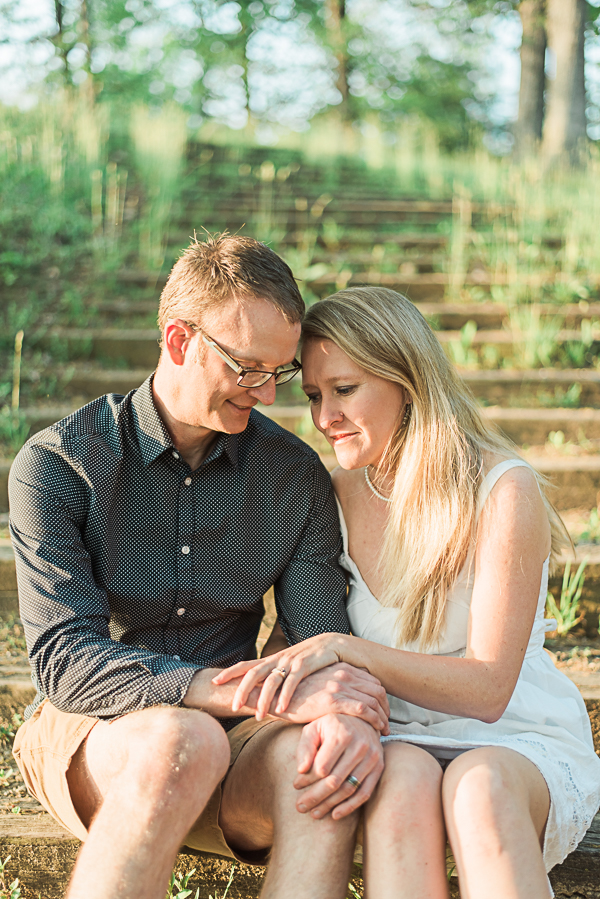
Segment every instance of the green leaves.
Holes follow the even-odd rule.
[[[581,563],[575,573],[571,576],[571,561],[566,562],[565,566],[559,602],[557,603],[552,594],[548,591],[546,606],[549,617],[555,618],[557,622],[557,634],[562,635],[567,633],[581,621],[583,616],[579,614],[579,603],[585,579],[584,573],[588,560],[587,556]]]

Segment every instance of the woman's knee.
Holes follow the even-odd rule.
[[[467,836],[472,840],[485,840],[503,844],[518,834],[535,831],[538,837],[542,838],[549,809],[549,794],[542,776],[531,762],[514,751],[496,747],[468,751],[453,761],[445,773],[442,789],[444,812],[449,831]]]
[[[498,839],[518,823],[528,817],[527,796],[521,794],[504,757],[491,750],[483,749],[466,752],[448,767],[443,780],[442,794],[445,818],[450,829],[457,833],[468,832],[470,839]]]

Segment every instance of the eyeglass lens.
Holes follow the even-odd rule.
[[[239,386],[250,387],[259,387],[266,383],[273,375],[267,372],[257,372],[245,370],[238,382]],[[276,385],[285,383],[292,379],[298,372],[297,368],[281,371],[274,375]]]

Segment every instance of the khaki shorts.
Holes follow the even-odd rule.
[[[59,823],[81,840],[86,840],[87,831],[76,811],[71,798],[66,776],[72,758],[99,719],[94,717],[64,712],[56,709],[46,698],[17,732],[13,749],[13,753],[28,790]],[[184,840],[184,845],[192,849],[256,864],[265,861],[269,852],[252,854],[254,858],[245,858],[237,854],[227,843],[218,822],[221,799],[221,783],[213,793],[204,811]],[[274,722],[271,718],[258,722],[252,717],[235,726],[227,733],[231,751],[230,768],[235,762],[243,748],[259,730]]]

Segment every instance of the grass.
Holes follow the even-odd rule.
[[[86,347],[48,339],[47,331],[55,325],[86,327],[104,322],[97,309],[100,299],[156,298],[155,279],[167,270],[195,227],[227,225],[227,214],[218,212],[220,201],[244,191],[251,197],[244,232],[266,239],[291,264],[307,303],[315,302],[321,289],[314,281],[328,273],[336,289],[346,286],[353,272],[416,273],[415,260],[432,257],[424,267],[448,274],[447,300],[503,303],[510,307],[509,326],[515,340],[512,350],[474,343],[476,324],[468,321],[448,351],[463,368],[598,367],[598,321],[583,318],[580,340],[558,344],[564,302],[588,302],[598,294],[595,276],[600,252],[600,159],[591,153],[582,172],[559,169],[551,172],[493,157],[479,147],[455,156],[442,154],[429,126],[408,119],[398,140],[373,119],[366,130],[341,140],[335,123],[322,120],[305,135],[282,134],[277,148],[253,145],[247,134],[230,132],[211,123],[209,130],[189,133],[182,111],[171,105],[155,111],[135,106],[125,122],[106,105],[82,109],[75,98],[66,94],[25,113],[0,108],[0,282],[4,286],[0,317],[0,455],[13,456],[27,436],[27,423],[12,405],[14,344],[16,333],[24,331],[20,407],[57,402],[71,363],[86,356]],[[387,199],[412,197],[451,201],[452,212],[428,223],[410,217],[373,226],[367,218],[357,224],[335,211],[335,204],[349,195]],[[577,407],[580,388],[575,384],[567,390],[541,391],[536,401],[543,405]],[[400,248],[393,238],[417,232],[444,240],[442,249]],[[121,268],[141,268],[150,275],[146,289],[121,284],[117,276]],[[282,203],[295,211],[296,221],[289,227],[280,220]],[[556,315],[540,315],[540,303],[555,303]],[[359,231],[362,245],[348,240]]]
[[[555,618],[557,622],[556,634],[561,635],[567,634],[582,620],[583,615],[579,614],[579,604],[585,580],[585,570],[588,560],[587,556],[580,564],[576,572],[571,575],[571,561],[566,561],[558,604],[552,593],[548,592],[547,596],[546,609],[549,617]]]
[[[17,878],[10,882],[6,873],[6,867],[11,858],[10,854],[4,861],[0,861],[0,899],[20,899],[21,895],[21,889],[18,878]]]
[[[184,874],[181,872],[173,872],[170,879],[166,899],[193,899],[199,899],[200,889],[196,888],[195,894],[189,886],[189,882],[197,870],[194,868]],[[236,863],[233,863],[230,870],[229,878],[222,896],[216,892],[214,897],[210,895],[209,899],[226,899],[233,881],[236,867]]]
[[[600,543],[600,514],[598,508],[594,507],[591,511],[587,522],[579,538],[579,543],[591,543],[596,544]]]

